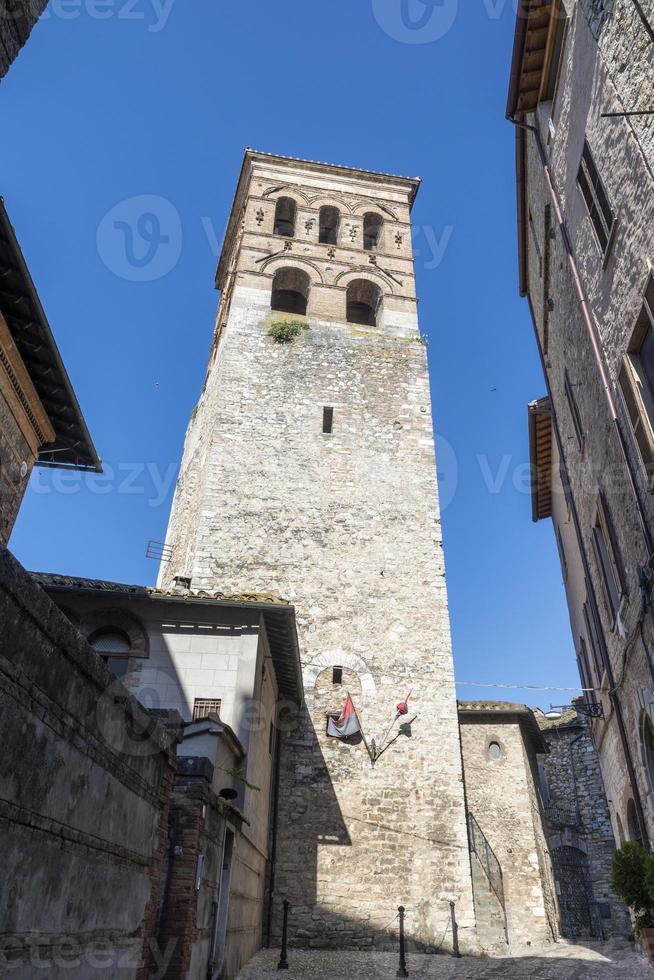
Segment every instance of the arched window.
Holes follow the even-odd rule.
[[[350,283],[347,288],[347,322],[369,326],[377,326],[382,296],[380,288],[368,280],[359,279]]]
[[[340,212],[336,207],[330,206],[324,206],[320,208],[319,217],[319,242],[326,244],[337,244],[338,231],[340,220]]]
[[[273,279],[271,303],[271,310],[289,313],[306,316],[310,285],[310,280],[308,274],[300,269],[286,267],[276,271]]]
[[[364,216],[364,229],[363,233],[364,249],[369,250],[376,250],[379,246],[383,224],[383,220],[378,214],[371,212],[367,212]]]
[[[654,726],[648,712],[644,712],[642,723],[642,738],[645,761],[651,786],[654,788]]]
[[[642,837],[634,800],[630,799],[627,805],[627,829],[630,842],[631,840],[642,844]]]
[[[102,657],[109,667],[117,677],[122,679],[126,675],[131,648],[131,644],[126,634],[116,628],[109,628],[96,631],[89,639],[90,644]]]
[[[276,203],[274,229],[274,234],[289,237],[293,237],[295,232],[296,210],[296,205],[294,199],[283,197],[278,199]]]

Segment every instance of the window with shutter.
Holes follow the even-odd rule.
[[[580,639],[580,659],[585,666],[588,684],[586,686],[591,687],[600,686],[604,671],[597,630],[597,625],[588,601],[583,603],[583,615],[588,645],[583,638]]]
[[[606,607],[607,615],[612,627],[615,622],[623,596],[627,594],[625,574],[610,513],[604,496],[601,492],[598,499],[595,521],[592,530],[592,536],[595,555],[599,569]]]
[[[647,287],[642,308],[626,355],[621,366],[618,379],[631,429],[644,466],[650,481],[654,481],[654,276],[651,276]]]
[[[598,243],[603,253],[606,254],[611,243],[615,220],[613,212],[603,183],[596,166],[587,140],[585,140],[577,178],[580,189],[584,198]]]

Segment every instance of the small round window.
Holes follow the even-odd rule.
[[[497,741],[493,741],[489,743],[488,752],[488,756],[491,761],[499,761],[502,756],[502,750],[500,745]]]

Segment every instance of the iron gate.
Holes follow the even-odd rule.
[[[592,893],[588,860],[584,852],[577,848],[569,846],[561,846],[551,851],[560,909],[562,934],[565,938],[573,940],[580,938],[600,938],[600,931],[596,923],[597,916]]]

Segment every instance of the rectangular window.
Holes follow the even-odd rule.
[[[566,368],[564,379],[564,385],[566,398],[568,402],[570,412],[576,436],[580,451],[583,452],[584,447],[585,437],[581,417],[578,406],[573,386],[570,379]]]
[[[587,140],[585,140],[583,151],[577,178],[579,186],[585,201],[598,242],[603,253],[607,253],[611,240],[614,227],[614,215],[605,189],[596,166]]]
[[[334,667],[332,673],[332,682],[334,685],[338,685],[342,684],[342,667]]]
[[[589,687],[600,686],[604,672],[596,621],[587,599],[583,605],[583,615],[588,645],[582,636],[580,640],[580,652],[579,659],[585,670],[586,674],[585,686]],[[593,682],[593,673],[595,678]]]
[[[567,561],[561,529],[557,525],[556,533],[557,545],[562,569],[563,581],[567,583],[568,575],[568,570]]]
[[[195,699],[193,707],[193,721],[197,721],[206,717],[210,714],[220,715],[221,699]]]
[[[558,89],[569,22],[568,18],[562,4],[555,9],[555,15],[557,19],[553,44],[551,50],[551,55],[543,95],[543,101],[553,101],[553,111]]]
[[[633,435],[650,481],[654,481],[654,276],[651,275],[642,307],[627,354],[623,360],[618,379]]]
[[[333,419],[334,411],[333,407],[323,407],[323,427],[322,431],[326,434],[331,434],[333,431]]]
[[[581,681],[584,689],[589,689],[595,687],[589,661],[587,647],[583,635],[579,640],[578,667]],[[585,692],[584,697],[589,701],[590,695]]]
[[[625,578],[612,521],[604,496],[600,493],[592,533],[595,555],[600,572],[607,614],[612,626],[615,623],[621,600],[626,593]]]

